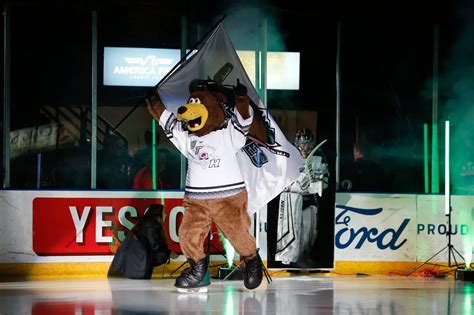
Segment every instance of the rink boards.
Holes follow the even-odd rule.
[[[451,244],[457,252],[452,252],[448,260],[448,217],[445,213],[445,195],[385,194],[360,194],[338,193],[336,197],[335,220],[335,251],[336,271],[352,274],[359,272],[373,274],[406,274],[423,262],[438,263],[447,263],[451,259],[451,264],[471,261],[474,238],[474,196],[451,196]]]
[[[16,273],[33,275],[64,274],[105,274],[120,239],[133,224],[135,218],[142,213],[150,203],[164,203],[166,213],[165,226],[172,249],[179,252],[179,239],[177,231],[184,209],[182,205],[183,191],[142,192],[132,191],[24,191],[8,190],[0,192],[1,219],[0,224],[0,274]],[[336,199],[334,225],[335,262],[333,271],[337,273],[403,274],[440,251],[430,262],[447,262],[449,250],[442,250],[447,245],[448,217],[444,212],[444,195],[407,195],[338,193]],[[463,257],[457,260],[471,259],[474,229],[474,196],[451,196],[452,213],[451,218],[452,233],[451,242]],[[211,239],[211,250],[215,261],[224,260],[217,232],[214,228]],[[266,258],[266,228],[261,228],[258,239],[264,261]],[[183,263],[184,257],[181,256],[159,272],[172,272]],[[266,226],[266,209],[260,212],[260,227]]]

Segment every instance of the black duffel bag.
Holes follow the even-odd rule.
[[[127,237],[124,240],[119,247],[112,262],[111,269],[115,272],[120,274],[130,279],[150,279],[153,271],[153,261],[152,252],[147,243],[139,239],[132,233],[128,233]]]

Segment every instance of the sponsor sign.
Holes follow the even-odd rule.
[[[414,195],[376,195],[354,194],[337,194],[335,214],[335,260],[346,261],[415,261],[416,253],[415,223],[416,217],[416,199]]]
[[[173,67],[180,59],[180,50],[176,49],[162,49],[132,48],[104,47],[104,85],[121,86],[155,86]]]
[[[140,86],[149,87],[154,86],[178,63],[181,58],[179,49],[132,48],[128,47],[104,47],[104,85],[111,86]],[[300,63],[300,52],[267,52],[267,88],[279,90],[299,90]],[[239,57],[254,86],[255,86],[255,51],[236,51]]]
[[[474,196],[451,196],[451,225],[449,225],[449,217],[444,214],[444,195],[403,195],[351,194],[339,193],[336,198],[335,221],[335,261],[387,261],[448,262],[450,257],[451,262],[463,263],[465,259],[469,262],[472,256],[474,240]],[[448,251],[448,242],[449,231],[450,231],[452,249]]]
[[[161,199],[147,198],[68,198],[40,197],[33,200],[33,251],[38,255],[44,256],[53,255],[109,255],[114,253],[120,241],[122,241],[149,205],[153,203],[161,203]],[[169,248],[175,252],[180,253],[178,230],[181,223],[184,210],[181,198],[167,198],[164,202],[164,207],[166,214],[164,224],[167,235]],[[211,236],[211,253],[223,253],[223,249],[217,233],[217,228],[213,224]],[[203,246],[207,247],[207,238]]]
[[[183,210],[182,205],[183,191],[150,192],[132,191],[127,192],[99,191],[27,191],[5,190],[0,192],[0,206],[2,213],[0,232],[3,236],[0,241],[0,263],[84,262],[110,262],[114,249],[118,245],[119,231],[125,236],[131,226],[128,222],[134,223],[150,203],[160,203],[163,195],[166,213],[165,227],[172,249],[180,253],[178,230]],[[406,195],[338,193],[336,197],[335,218],[335,261],[414,261],[423,262],[441,250],[446,250],[429,261],[447,261],[447,236],[448,219],[444,214],[444,195]],[[472,251],[474,224],[474,196],[452,196],[452,244],[467,260]],[[266,225],[266,214],[261,210],[259,246],[263,252],[266,246],[267,230],[272,224]],[[210,250],[220,256],[221,244],[214,228]],[[86,207],[90,207],[89,214],[85,216]],[[118,218],[124,216],[121,223]],[[111,244],[109,236],[113,239]]]

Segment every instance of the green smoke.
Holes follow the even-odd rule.
[[[458,19],[461,23],[455,42],[450,51],[450,57],[446,66],[445,72],[441,79],[442,94],[445,98],[444,109],[442,113],[443,120],[449,120],[451,124],[451,143],[450,168],[451,190],[453,194],[474,196],[474,190],[474,85],[474,23],[471,18],[473,11],[463,10]],[[462,247],[467,269],[471,264],[474,235],[474,211],[471,200],[466,198],[467,204],[461,206],[457,209],[462,221],[470,224],[469,234],[462,238]]]
[[[443,115],[444,119],[452,121],[451,142],[451,172],[452,190],[454,194],[461,194],[474,195],[474,130],[473,126],[474,114],[474,24],[471,22],[460,36],[458,41],[453,48],[452,58],[448,65],[448,71],[443,78],[443,85],[447,98]]]
[[[266,21],[266,30],[267,52],[286,52],[287,48],[285,43],[287,34],[280,25],[280,12],[260,0],[259,7],[247,6],[239,4],[226,9],[227,16],[225,23],[227,29],[236,49],[253,51],[263,49],[258,46],[263,44],[263,29],[264,21]],[[283,90],[268,90],[268,104],[269,108],[284,108],[293,109],[296,95],[295,91]]]
[[[237,50],[255,50],[262,40],[261,28],[264,19],[266,20],[267,30],[267,51],[286,51],[285,41],[285,37],[279,25],[279,18],[277,11],[273,10],[269,7],[262,4],[258,7],[239,4],[226,8],[225,11],[227,15],[224,23],[231,39],[234,45]]]

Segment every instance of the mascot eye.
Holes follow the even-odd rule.
[[[201,102],[199,98],[189,98],[188,103],[189,104],[200,104]]]

